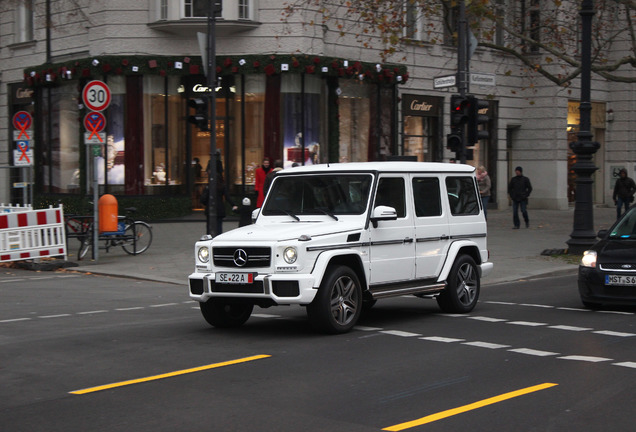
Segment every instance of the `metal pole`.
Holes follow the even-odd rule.
[[[93,238],[92,252],[94,261],[98,261],[99,255],[98,251],[99,249],[98,238],[99,240],[99,217],[98,204],[99,194],[98,187],[99,189],[98,180],[98,159],[95,154],[97,148],[96,145],[92,145],[93,169]]]
[[[465,97],[468,91],[467,49],[467,23],[465,9],[465,0],[459,0],[458,35],[458,88],[460,96]],[[460,163],[465,164],[466,162],[466,151],[467,129],[466,124],[462,125],[463,133],[461,134],[462,142],[459,152]]]
[[[592,141],[593,135],[591,131],[591,105],[590,101],[591,89],[591,37],[592,19],[595,13],[593,4],[593,0],[583,0],[580,12],[582,25],[581,60],[581,85],[580,110],[580,125],[578,135],[578,141],[571,143],[570,147],[576,155],[576,161],[572,168],[576,175],[576,191],[573,230],[567,242],[570,254],[580,254],[591,246],[596,240],[596,235],[594,231],[593,208],[593,180],[591,176],[597,169],[592,160],[594,155],[601,145],[597,142]]]
[[[218,202],[217,204],[216,181],[217,176],[216,153],[216,96],[215,92],[216,84],[215,34],[215,0],[209,0],[208,8],[207,37],[207,51],[208,57],[207,76],[208,98],[210,126],[210,154],[208,186],[208,206],[207,233],[214,237],[218,234],[216,225]]]

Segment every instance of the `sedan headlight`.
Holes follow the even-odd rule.
[[[581,260],[580,265],[584,267],[594,268],[596,267],[597,259],[597,251],[593,251],[589,250],[591,251],[585,251]]]
[[[200,262],[207,263],[209,260],[209,251],[208,247],[200,247],[198,250],[197,255]]]
[[[297,259],[297,251],[295,247],[288,247],[284,249],[283,257],[284,259],[287,264],[294,264]]]

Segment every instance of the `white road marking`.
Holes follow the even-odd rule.
[[[137,310],[146,309],[143,307],[140,306],[136,307],[120,308],[116,308],[115,311],[126,311]]]
[[[44,319],[53,318],[65,317],[72,316],[69,314],[60,314],[56,315],[40,316],[38,318]]]
[[[476,320],[480,321],[491,322],[503,322],[507,321],[506,319],[502,319],[489,317],[479,316],[472,316],[467,318]]]
[[[546,323],[533,322],[523,321],[511,321],[506,323],[507,324],[523,326],[534,327],[546,326],[548,324]]]
[[[600,331],[593,331],[593,333],[598,334],[609,336],[624,337],[631,337],[636,336],[636,334],[619,332],[606,330],[602,330]]]
[[[550,305],[534,304],[520,304],[520,306],[528,307],[543,308],[547,308],[551,309],[556,307]]]
[[[573,331],[579,332],[582,331],[587,331],[594,330],[591,328],[587,328],[574,326],[562,325],[555,325],[553,326],[549,326],[548,328],[560,330]]]
[[[4,323],[15,322],[31,320],[31,318],[15,318],[17,319],[13,319],[1,320],[0,323]]]
[[[506,345],[491,343],[479,341],[474,341],[476,342],[464,342],[461,344],[472,346],[491,349],[496,349],[509,348],[510,346],[511,345]]]
[[[281,318],[281,316],[280,315],[268,314],[252,314],[251,316],[253,317],[264,318],[266,319],[271,318]]]
[[[589,356],[575,355],[570,355],[572,356],[568,356],[558,357],[558,359],[567,360],[580,361],[596,363],[601,362],[612,361],[612,359],[600,357]]]
[[[94,311],[89,311],[81,312],[77,312],[77,315],[86,315],[93,314],[106,313],[109,311],[105,310],[98,310]]]
[[[613,363],[613,365],[625,367],[632,368],[636,369],[636,362],[621,362],[619,363]]]
[[[526,348],[520,348],[518,349],[510,349],[507,351],[523,354],[542,357],[552,356],[559,355],[559,353],[545,351],[537,350]]]
[[[466,340],[464,339],[450,338],[434,336],[430,336],[426,337],[420,337],[419,339],[437,342],[447,343],[462,342]]]
[[[421,336],[423,335],[409,332],[394,330],[383,330],[379,332],[381,333],[391,335],[393,335],[403,337],[412,337]]]
[[[170,303],[166,304],[161,304],[149,305],[149,307],[154,308],[164,307],[169,306],[173,306],[178,304],[176,303]]]

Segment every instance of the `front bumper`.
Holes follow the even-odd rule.
[[[611,273],[602,271],[596,268],[579,267],[578,284],[579,293],[582,301],[592,303],[618,305],[636,305],[636,286],[605,285],[605,276],[609,274],[621,274],[614,272]]]
[[[289,305],[293,304],[306,305],[312,302],[317,292],[315,285],[315,278],[310,274],[279,274],[257,275],[253,278],[253,282],[249,284],[229,284],[216,282],[215,273],[202,273],[196,272],[188,276],[190,298],[200,302],[205,302],[212,297],[251,299],[256,303],[271,303],[275,305]]]

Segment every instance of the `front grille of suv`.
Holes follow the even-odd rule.
[[[215,247],[213,250],[213,259],[214,265],[219,267],[246,268],[269,267],[271,260],[271,249],[268,247]],[[244,262],[244,265],[237,265],[239,264]]]

